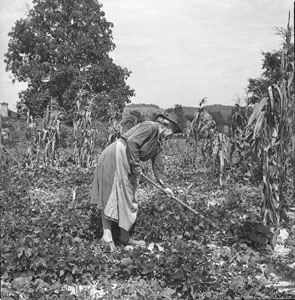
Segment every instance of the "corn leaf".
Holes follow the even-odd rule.
[[[269,86],[268,89],[270,100],[271,107],[271,111],[274,111],[274,100],[272,86]]]
[[[247,127],[248,126],[249,126],[257,119],[261,112],[267,102],[268,98],[263,98],[260,102],[256,104],[252,113],[248,121]]]
[[[279,94],[281,101],[283,98],[283,96],[281,88],[276,84],[273,84],[274,86],[277,90]]]
[[[256,136],[259,135],[261,129],[265,119],[266,112],[264,111],[262,111],[259,115],[256,123],[255,126],[253,133],[253,139],[256,139]]]

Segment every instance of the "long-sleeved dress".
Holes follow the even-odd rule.
[[[100,155],[94,177],[91,196],[91,204],[96,204],[103,213],[106,218],[118,222],[118,226],[128,231],[130,230],[135,221],[137,216],[138,206],[135,195],[136,187],[136,177],[141,173],[140,161],[144,161],[151,160],[154,174],[157,180],[162,187],[166,187],[166,177],[164,173],[164,166],[160,136],[159,135],[159,124],[151,121],[145,121],[128,130],[122,137],[107,147]]]

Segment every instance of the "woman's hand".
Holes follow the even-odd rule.
[[[165,193],[171,198],[174,197],[174,194],[171,188],[167,187],[165,188],[164,189]]]
[[[142,176],[142,171],[140,171],[140,172],[136,177],[136,182],[138,186],[140,184],[141,174]]]

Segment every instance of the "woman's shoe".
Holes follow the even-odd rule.
[[[116,247],[113,241],[107,242],[102,238],[99,241],[99,243],[103,249],[103,251],[107,253],[111,253],[116,252]]]

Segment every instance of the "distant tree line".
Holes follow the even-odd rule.
[[[225,125],[229,125],[230,120],[231,116],[236,109],[233,107],[226,106],[226,108],[222,107],[222,105],[213,105],[205,107],[213,118],[216,123],[216,127],[218,131],[222,132]],[[172,114],[176,116],[182,131],[186,129],[188,122],[192,122],[194,116],[195,108],[191,107],[188,109],[179,104],[176,104],[175,107],[166,109],[165,111]],[[157,105],[147,104],[132,104],[127,106],[130,108],[135,108],[127,113],[131,118],[136,118],[137,123],[141,122],[145,120],[154,120],[158,113],[156,112],[145,113],[143,108],[152,107],[156,108],[160,110],[160,109]]]

